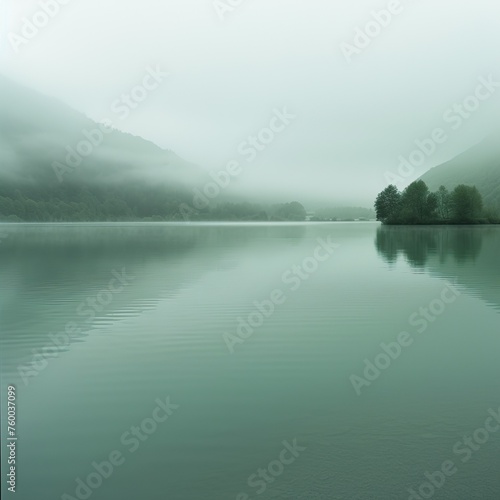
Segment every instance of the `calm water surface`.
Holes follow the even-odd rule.
[[[248,225],[138,224],[116,225],[0,225],[0,302],[2,378],[2,419],[5,423],[5,389],[10,383],[17,387],[17,500],[67,498],[173,500],[321,499],[406,500],[445,460],[453,460],[457,470],[431,498],[451,500],[498,500],[500,496],[500,432],[475,433],[483,442],[471,453],[457,443],[484,426],[490,411],[500,411],[500,227],[383,228],[373,223],[336,223],[328,224]],[[76,489],[94,470],[92,463],[106,461],[114,450],[123,458],[106,480],[91,474],[92,490]],[[393,360],[383,355],[381,344],[391,345],[403,330],[412,342]],[[173,405],[165,422],[151,420],[159,401],[168,401]],[[376,359],[386,367],[358,386],[367,363]],[[278,463],[284,443],[299,445],[298,457],[288,452],[285,465]],[[2,491],[6,493],[5,462],[2,471]]]

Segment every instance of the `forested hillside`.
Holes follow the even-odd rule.
[[[500,212],[500,143],[494,138],[489,138],[455,158],[443,164],[432,169],[425,174],[421,178],[428,186],[431,191],[437,191],[442,184],[450,191],[457,185],[462,184],[470,186],[476,186],[483,198],[485,207]]]
[[[181,159],[171,151],[165,150],[150,142],[93,121],[56,100],[39,94],[0,77],[0,90],[2,97],[0,104],[0,221],[27,222],[167,220],[304,220],[306,216],[305,208],[297,202],[261,206],[240,200],[229,203],[223,193],[200,207],[193,196],[211,179],[205,171]]]
[[[126,220],[153,217],[170,219],[178,217],[179,207],[182,203],[189,203],[192,196],[188,187],[203,179],[204,172],[176,156],[173,152],[164,150],[150,142],[93,121],[58,101],[20,86],[4,78],[0,78],[0,90],[2,97],[0,104],[0,219],[5,220],[44,221]]]

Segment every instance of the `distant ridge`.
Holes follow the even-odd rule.
[[[22,86],[0,75],[0,180],[6,176],[19,182],[55,183],[59,182],[52,163],[58,162],[63,166],[69,153],[67,147],[75,150],[79,142],[88,139],[82,130],[91,131],[100,128],[98,124],[55,98],[45,96],[31,89]],[[183,160],[170,150],[165,150],[145,139],[113,129],[104,138],[80,164],[64,175],[64,181],[92,183],[96,182],[141,181],[165,182],[170,185],[184,182],[191,184],[197,181],[204,173],[198,167]]]
[[[458,184],[475,185],[483,196],[485,206],[500,210],[500,136],[491,136],[451,160],[428,171],[421,178],[429,187],[431,191],[435,191],[442,185],[451,190]]]
[[[207,173],[200,168],[183,160],[174,153],[140,137],[121,132],[110,125],[99,124],[54,98],[48,97],[18,84],[0,75],[0,219],[14,222],[23,221],[170,220],[184,219],[181,207],[192,202],[192,188],[206,179]]]

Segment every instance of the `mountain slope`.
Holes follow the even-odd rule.
[[[44,96],[0,76],[0,92],[2,96],[0,103],[0,176],[15,178],[19,181],[28,181],[47,182],[58,181],[53,165],[55,161],[63,165],[68,154],[67,147],[75,149],[80,142],[87,140],[84,131],[90,132],[99,128],[98,124],[55,99]],[[197,167],[182,160],[171,151],[167,151],[144,139],[114,130],[104,135],[102,142],[93,148],[91,154],[82,161],[80,165],[64,175],[64,180],[83,181],[88,183],[114,181],[119,177],[123,180],[147,180],[157,182],[177,183],[181,182],[192,183],[203,174]]]
[[[163,219],[179,218],[179,208],[182,203],[192,203],[192,187],[204,181],[208,175],[197,167],[183,160],[173,153],[141,138],[102,126],[55,99],[44,96],[0,76],[0,206],[0,218],[10,220],[44,221],[51,220],[110,220],[158,217]]]
[[[483,196],[485,206],[500,210],[500,142],[492,138],[488,138],[455,158],[428,171],[420,178],[435,192],[442,184],[450,190],[460,184],[475,185]]]

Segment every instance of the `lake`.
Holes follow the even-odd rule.
[[[159,500],[342,499],[385,500],[398,499],[497,500],[500,496],[500,227],[382,227],[374,222],[304,224],[0,224],[0,289],[2,360],[2,423],[6,418],[7,386],[16,387],[16,498],[20,500],[86,498],[111,500],[136,499]],[[2,492],[7,493],[7,465],[2,461]],[[2,427],[4,458],[6,428]]]

